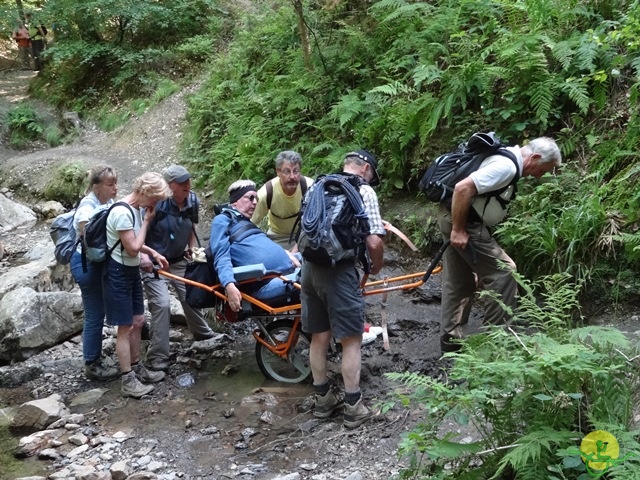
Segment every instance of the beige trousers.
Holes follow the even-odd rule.
[[[463,337],[462,328],[468,321],[477,285],[484,289],[495,292],[506,306],[513,308],[517,305],[517,284],[512,274],[516,269],[515,263],[502,249],[485,226],[481,223],[468,223],[466,227],[472,247],[463,250],[449,246],[445,252],[443,258],[441,336]],[[498,325],[508,323],[511,318],[497,301],[487,298],[484,305],[484,323]],[[440,205],[439,216],[439,225],[445,239],[449,239],[452,228],[451,213],[446,207]]]

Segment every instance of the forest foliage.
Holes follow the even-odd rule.
[[[33,86],[33,91],[60,106],[99,116],[104,129],[115,128],[201,73],[202,87],[190,97],[183,149],[198,177],[219,193],[236,178],[249,177],[261,183],[273,174],[273,160],[280,149],[295,149],[303,154],[305,173],[312,175],[337,169],[345,151],[365,147],[380,157],[383,179],[381,199],[416,194],[417,180],[431,159],[456,145],[474,131],[493,130],[512,145],[543,135],[555,137],[563,152],[565,165],[561,174],[538,183],[523,181],[509,221],[498,230],[501,241],[526,276],[567,271],[609,301],[629,296],[638,288],[633,272],[640,254],[639,214],[640,206],[638,147],[640,128],[638,109],[638,74],[640,70],[640,11],[637,0],[439,0],[428,2],[405,0],[300,1],[148,0],[129,2],[122,0],[47,0],[36,11],[39,18],[50,26],[55,40],[47,50],[47,65]],[[2,0],[1,22],[6,30],[15,14],[14,2]],[[434,223],[411,217],[414,238],[434,235],[420,226]]]

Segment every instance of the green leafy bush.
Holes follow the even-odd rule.
[[[526,330],[516,327],[507,329],[495,327],[464,341],[462,351],[453,357],[453,365],[445,382],[415,373],[395,373],[388,376],[409,385],[412,393],[399,395],[405,405],[416,401],[424,411],[424,420],[406,434],[398,453],[409,460],[409,466],[402,478],[486,478],[543,479],[576,478],[585,471],[584,464],[566,459],[579,457],[578,444],[591,430],[602,429],[609,431],[621,441],[625,452],[636,451],[640,446],[632,437],[638,433],[629,431],[633,418],[632,414],[640,379],[640,371],[636,363],[627,361],[633,350],[624,335],[616,329],[580,325],[575,318],[580,287],[572,283],[567,273],[544,278],[533,284],[519,279],[525,293],[515,314],[516,321],[528,325]],[[640,458],[631,458],[611,472],[622,477],[638,468]],[[466,434],[442,433],[441,428],[445,421],[457,423],[465,427]],[[472,444],[462,439],[471,431],[480,439]],[[548,476],[555,471],[559,476]]]
[[[43,122],[38,116],[34,108],[26,104],[22,104],[7,112],[7,121],[9,136],[9,141],[13,148],[23,148],[28,142],[39,139],[44,131]]]
[[[45,128],[43,134],[46,141],[49,146],[54,147],[58,146],[62,144],[64,140],[64,135],[61,129],[54,125],[52,125]]]

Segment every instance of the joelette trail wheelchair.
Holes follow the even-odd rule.
[[[266,274],[263,264],[234,268],[235,279],[240,286],[277,277],[283,280],[288,285],[287,294],[277,298],[266,300],[260,300],[246,293],[242,293],[242,308],[240,312],[233,312],[228,306],[223,287],[219,284],[207,285],[174,275],[168,272],[158,271],[161,275],[205,290],[217,299],[214,305],[217,319],[221,321],[236,322],[250,319],[256,325],[253,334],[256,341],[255,354],[257,363],[261,371],[267,378],[285,383],[299,383],[309,379],[311,372],[309,361],[309,355],[311,336],[301,330],[301,321],[300,284],[288,277],[272,274]],[[434,257],[426,271],[395,277],[371,281],[363,280],[362,289],[365,296],[379,294],[386,296],[389,292],[401,290],[411,290],[419,287],[426,282],[430,275],[441,270],[439,262],[448,244],[446,242]],[[384,328],[386,335],[386,324]]]

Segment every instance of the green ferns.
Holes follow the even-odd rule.
[[[619,439],[624,452],[638,448],[628,429],[633,419],[632,410],[640,378],[637,362],[628,362],[623,353],[631,351],[628,340],[616,329],[587,326],[574,328],[579,287],[572,284],[566,274],[544,278],[535,285],[519,280],[525,292],[515,315],[516,323],[527,322],[527,330],[516,327],[508,329],[494,327],[465,341],[461,353],[455,355],[447,381],[443,382],[415,373],[389,374],[391,378],[405,383],[413,393],[399,395],[405,405],[418,403],[424,411],[424,420],[405,436],[398,453],[408,460],[410,466],[402,477],[460,478],[573,479],[585,472],[583,462],[575,462],[581,438],[594,429],[607,429]],[[637,468],[640,458],[632,458],[616,468],[620,478]],[[446,421],[466,426],[464,434],[441,433],[441,425]],[[460,442],[470,432],[479,439],[475,443]],[[533,291],[543,292],[540,298],[535,298]]]

